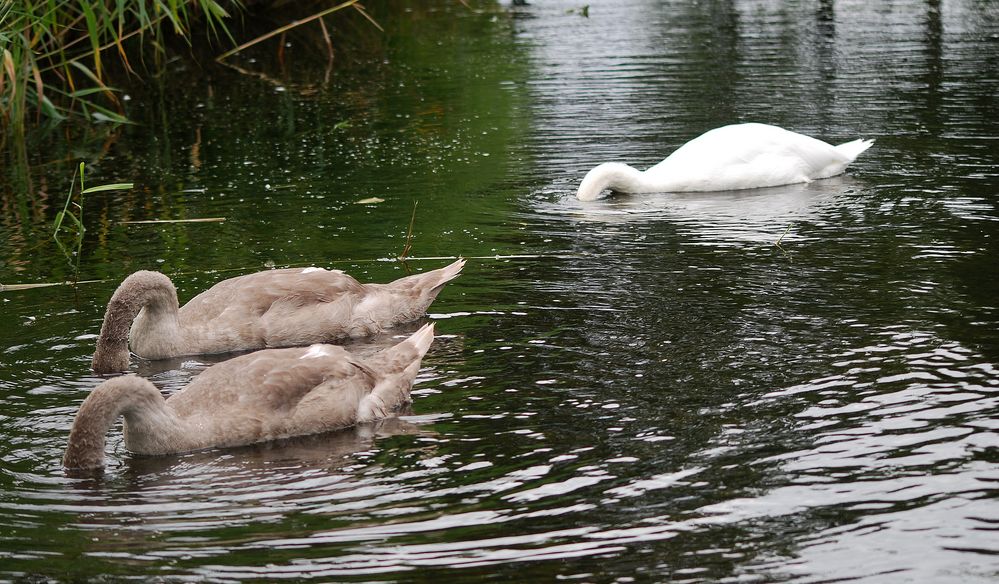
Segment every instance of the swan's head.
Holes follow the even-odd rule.
[[[629,179],[637,172],[634,168],[622,163],[603,163],[590,170],[583,179],[577,191],[577,199],[585,201],[597,200],[607,188],[614,189],[620,186],[624,187]]]
[[[169,278],[161,273],[148,271],[138,271],[127,277],[116,290],[108,304],[105,314],[92,363],[94,371],[99,374],[127,371],[129,364],[128,340],[131,327],[141,310],[163,313],[176,313],[178,306],[176,290]]]
[[[126,371],[129,369],[130,362],[130,358],[127,346],[127,341],[118,343],[99,343],[93,356],[92,361],[92,369],[97,375],[102,375]]]
[[[68,469],[98,469],[104,466],[104,453],[107,433],[111,426],[123,413],[126,417],[126,421],[154,408],[164,401],[157,388],[149,381],[134,375],[127,375],[106,380],[92,390],[80,406],[73,423],[63,460],[64,466]],[[128,444],[129,424],[125,424],[126,444]]]

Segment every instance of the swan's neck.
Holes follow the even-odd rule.
[[[107,432],[120,416],[124,414],[126,421],[126,444],[132,451],[147,452],[144,448],[133,448],[133,443],[175,441],[184,435],[183,425],[166,405],[158,391],[150,382],[132,375],[109,379],[94,389],[81,405],[73,424],[63,462],[65,467],[77,469],[98,468],[104,466],[104,452]]]
[[[106,311],[93,360],[93,370],[100,374],[127,370],[129,363],[128,344],[130,331],[138,314],[143,311],[139,329],[134,336],[157,339],[158,343],[172,345],[179,343],[178,304],[176,289],[166,276],[157,272],[139,271],[125,279],[112,296]],[[153,358],[157,356],[142,354]]]
[[[588,172],[581,183],[576,196],[581,200],[594,200],[600,197],[601,193],[606,190],[636,193],[641,192],[650,192],[657,189],[657,185],[653,184],[645,173],[623,163],[605,163],[599,165]]]

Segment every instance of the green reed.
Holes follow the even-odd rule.
[[[178,39],[190,46],[203,33],[206,41],[236,45],[228,24],[232,12],[243,12],[243,0],[0,0],[0,151],[4,151],[8,137],[20,144],[29,124],[56,123],[71,118],[88,122],[128,123],[112,81],[128,76],[139,78],[158,73],[164,65],[168,48]],[[245,49],[304,25],[314,23],[319,27],[332,56],[332,44],[323,17],[350,7],[377,27],[381,28],[356,0],[307,0],[300,4],[317,11],[236,46],[216,57],[219,62]],[[280,6],[284,0],[244,0],[255,6]]]
[[[75,197],[76,183],[76,176],[75,172],[63,209],[57,213],[53,224],[53,240],[74,267],[75,271],[75,280],[78,275],[80,258],[82,254],[82,243],[86,229],[83,221],[84,205],[84,195],[92,193],[113,190],[125,190],[133,188],[133,183],[117,183],[101,185],[87,188],[85,184],[85,162],[80,162],[78,169],[80,186],[79,195]],[[72,240],[69,248],[63,241],[67,236]]]
[[[144,59],[151,54],[153,68],[163,61],[169,35],[190,42],[195,25],[208,31],[209,36],[230,35],[224,20],[230,15],[223,3],[233,8],[240,7],[239,0],[0,0],[0,129],[4,137],[21,138],[29,122],[60,121],[71,116],[82,116],[86,121],[126,122],[114,87],[110,86],[109,61],[115,61],[113,68],[135,74],[137,68],[145,70],[151,64]]]

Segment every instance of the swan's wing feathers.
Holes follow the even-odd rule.
[[[352,358],[342,347],[330,345],[312,345],[314,346],[258,351],[216,364],[200,374],[185,388],[171,397],[169,402],[179,413],[209,407],[215,409],[230,408],[259,412],[279,411],[294,408],[304,395],[329,379],[348,376],[353,373]]]
[[[275,302],[283,301],[301,306],[331,302],[345,295],[359,296],[364,294],[365,286],[343,272],[312,268],[299,269],[295,268],[260,272],[225,280],[193,298],[181,308],[182,317],[191,321],[201,321],[238,319],[247,315],[259,316],[267,312]]]
[[[750,123],[727,126],[709,131],[685,144],[663,161],[649,169],[647,173],[660,179],[668,179],[679,190],[725,190],[735,188],[746,188],[802,182],[835,174],[849,160],[834,147],[820,140],[770,125]]]
[[[369,371],[378,371],[381,376],[393,375],[400,373],[415,362],[419,362],[422,356],[418,349],[410,343],[403,342],[364,358],[363,366]]]
[[[290,358],[274,364],[266,373],[260,383],[260,389],[252,397],[259,407],[275,411],[294,411],[310,393],[335,384],[356,374],[356,370],[352,363],[352,357],[341,347],[330,345],[316,344],[306,348],[289,349],[281,352],[290,354]]]
[[[299,401],[293,415],[302,419],[310,419],[321,418],[324,426],[329,428],[346,426],[355,423],[357,408],[362,399],[369,394],[375,386],[378,376],[352,359],[340,362],[344,367],[337,375],[329,376]]]
[[[356,422],[357,405],[374,385],[349,353],[339,346],[317,344],[307,347],[259,351],[217,364],[203,372],[183,390],[170,398],[168,403],[178,415],[199,421],[207,430],[212,445],[234,445],[312,433],[344,427]]]
[[[365,286],[341,272],[312,268],[267,271],[226,280],[198,296],[179,310],[181,321],[189,338],[197,343],[199,352],[219,352],[236,347],[296,346],[333,340],[348,336],[347,326],[353,306],[360,302],[368,292]]]
[[[795,138],[786,141],[784,145],[787,154],[801,160],[811,169],[819,170],[833,163],[846,163],[850,160],[833,146],[820,140],[804,135],[788,132]]]

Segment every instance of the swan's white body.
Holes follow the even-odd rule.
[[[872,145],[874,141],[861,139],[834,146],[820,140],[770,125],[753,123],[731,125],[711,130],[686,143],[664,160],[644,172],[622,163],[606,163],[593,168],[584,178],[577,192],[579,200],[598,199],[604,190],[632,193],[667,192],[697,192],[748,189],[807,182],[840,174],[860,154]]]

